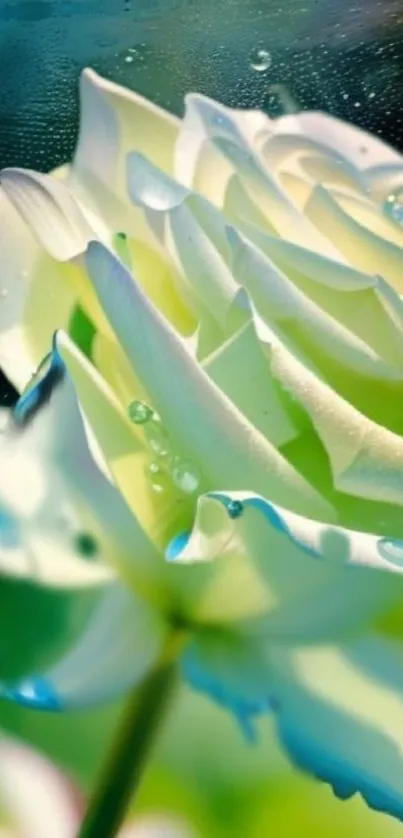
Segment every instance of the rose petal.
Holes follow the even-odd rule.
[[[168,171],[172,170],[173,150],[179,123],[175,117],[133,92],[101,77],[92,70],[87,69],[82,73],[80,85],[80,101],[81,107],[79,140],[73,165],[76,176],[85,180],[88,173],[107,185],[108,189],[120,196],[125,195],[125,157],[128,151],[138,150],[147,154],[155,163]]]
[[[246,637],[227,630],[210,630],[206,629],[198,632],[182,655],[182,673],[193,688],[205,693],[234,714],[248,741],[255,741],[256,735],[253,724],[253,717],[261,713],[268,713],[271,708],[271,680],[266,651],[261,645]]]
[[[155,662],[161,649],[165,631],[164,623],[158,612],[128,589],[115,585],[109,589],[99,601],[82,635],[60,661],[46,672],[26,679],[6,691],[7,697],[29,708],[60,711],[68,709],[88,706],[109,701],[125,693],[141,680]]]
[[[276,177],[264,163],[258,153],[243,135],[230,110],[205,97],[193,94],[186,99],[186,110],[175,152],[176,158],[175,171],[180,181],[199,190],[214,203],[221,207],[225,204],[226,191],[233,175],[238,178],[252,201],[277,232],[298,244],[311,247],[315,252],[319,252],[344,262],[343,258],[331,241],[320,234],[289,197]]]
[[[191,532],[171,543],[166,557],[176,566],[190,564],[188,577],[178,577],[179,590],[192,611],[204,621],[226,621],[241,627],[253,636],[270,637],[271,641],[277,640],[302,643],[343,637],[352,631],[361,630],[378,615],[401,599],[403,587],[403,550],[399,539],[383,539],[378,536],[320,523],[289,512],[261,497],[244,492],[213,492],[199,500],[197,518]],[[201,567],[197,584],[189,573]],[[216,503],[222,505],[222,511],[216,509]]]
[[[94,233],[76,200],[66,186],[50,176],[23,169],[4,169],[1,174],[0,183],[7,196],[32,230],[44,248],[58,261],[67,261],[85,250],[89,241],[94,238]]]
[[[17,388],[23,387],[35,369],[49,344],[54,329],[61,325],[67,325],[76,304],[76,291],[68,285],[60,271],[50,259],[41,254],[41,250],[6,195],[4,189],[0,187],[0,246],[2,254],[2,265],[0,285],[0,365]]]
[[[401,268],[403,249],[397,244],[372,231],[361,222],[347,213],[327,190],[320,186],[313,191],[306,207],[306,214],[324,235],[331,233],[333,238],[337,240],[339,249],[351,263],[361,271],[380,274],[401,292],[403,288],[401,276]]]
[[[380,277],[364,273],[272,235],[239,218],[237,222],[245,236],[269,257],[286,275],[299,288],[312,300],[363,340],[386,360],[394,366],[401,364],[402,342],[402,304],[396,291]]]
[[[400,154],[374,135],[325,113],[305,111],[294,115],[285,116],[273,121],[273,128],[276,133],[295,134],[305,136],[328,147],[338,154],[342,149],[342,154],[351,164],[359,169],[364,169],[377,165],[399,162]]]
[[[402,721],[402,686],[401,679],[402,651],[400,645],[380,641],[375,638],[352,643],[345,648],[325,647],[306,649],[278,650],[269,655],[273,682],[272,694],[278,710],[277,724],[282,741],[297,765],[332,786],[335,794],[344,801],[359,792],[370,807],[403,820],[402,755],[401,751]]]
[[[96,243],[91,243],[87,256],[88,270],[113,327],[137,374],[149,393],[151,401],[160,414],[178,448],[192,461],[202,468],[205,481],[213,485],[222,485],[229,480],[237,485],[265,485],[273,496],[282,497],[285,504],[299,508],[317,509],[319,516],[329,514],[329,510],[305,482],[249,423],[218,389],[194,360],[181,340],[145,297],[125,268],[105,249]]]
[[[304,421],[297,422],[286,407],[285,401],[271,373],[270,366],[257,337],[253,323],[249,321],[216,350],[205,359],[203,367],[214,382],[234,403],[248,420],[278,448],[299,436]]]

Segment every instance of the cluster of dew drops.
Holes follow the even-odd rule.
[[[201,481],[201,473],[195,464],[177,454],[172,445],[168,434],[160,418],[148,404],[139,400],[134,400],[128,406],[128,416],[132,423],[142,428],[145,442],[151,453],[152,457],[146,468],[151,487],[154,493],[162,494],[169,488],[174,488],[185,495],[193,495],[199,489]]]
[[[158,494],[162,493],[169,487],[174,488],[185,495],[193,495],[198,491],[201,481],[201,475],[195,464],[176,455],[170,443],[169,437],[159,417],[146,402],[138,400],[133,400],[128,407],[128,414],[131,421],[138,426],[142,426],[146,443],[155,458],[147,466],[147,471],[150,481],[152,490]],[[243,514],[244,508],[242,501],[235,499],[229,499],[226,504],[228,516],[232,519],[238,518]]]

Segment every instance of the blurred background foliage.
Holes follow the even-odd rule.
[[[194,89],[239,107],[260,107],[272,115],[303,108],[319,108],[361,125],[403,149],[403,8],[401,0],[0,0],[0,166],[19,165],[46,170],[71,157],[77,136],[77,80],[83,66],[90,65],[109,78],[127,85],[180,115],[185,92]],[[182,812],[201,838],[282,838],[296,834],[314,838],[364,835],[368,838],[394,838],[402,834],[402,825],[366,809],[359,798],[342,804],[327,789],[293,771],[273,736],[270,718],[261,721],[259,745],[247,746],[233,720],[209,702],[182,687],[136,805],[141,810]],[[0,706],[0,725],[48,753],[89,791],[115,725],[120,707],[114,706],[95,712],[56,716],[37,713],[2,702]],[[11,593],[2,586],[1,609],[12,608]],[[13,393],[0,383],[0,401],[9,402]]]

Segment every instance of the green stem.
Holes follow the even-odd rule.
[[[145,768],[149,754],[172,692],[176,671],[176,664],[166,660],[149,674],[142,684],[133,693],[123,717],[113,748],[100,782],[89,807],[77,838],[115,838],[121,826],[133,794],[137,789]]]

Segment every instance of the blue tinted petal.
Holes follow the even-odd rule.
[[[193,688],[206,694],[234,714],[247,740],[252,742],[256,740],[255,717],[271,710],[270,683],[270,675],[262,648],[246,638],[228,631],[211,629],[199,631],[184,652],[182,659],[182,667],[183,675]]]
[[[359,792],[371,808],[385,812],[403,820],[403,752],[402,748],[403,724],[403,647],[377,639],[368,639],[345,647],[322,647],[288,650],[283,649],[271,652],[273,695],[277,703],[277,725],[280,736],[292,759],[299,767],[331,785],[335,794],[343,800]]]

